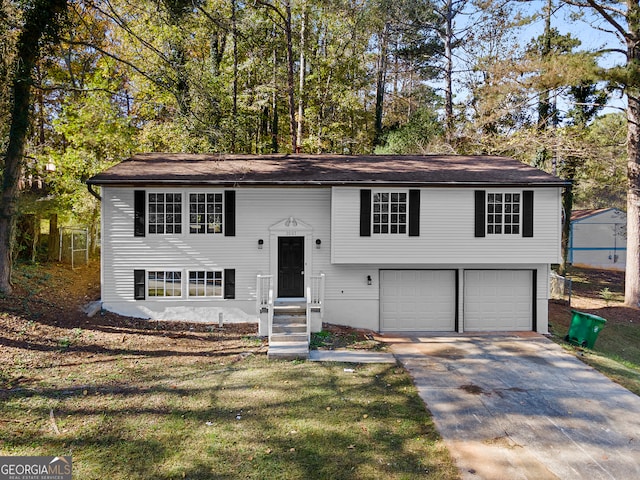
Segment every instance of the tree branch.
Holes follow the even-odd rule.
[[[84,46],[95,49],[104,55],[130,67],[142,76],[150,81],[154,84],[163,88],[169,88],[166,84],[155,78],[150,74],[144,71],[131,62],[111,53],[97,45],[88,42],[82,41],[75,41],[68,39],[64,41],[71,45],[79,45]]]
[[[587,0],[583,1],[573,0],[561,0],[565,3],[582,8],[590,8],[596,10],[608,23],[614,27],[623,38],[629,39],[630,35],[624,27],[614,17],[614,15],[619,15],[626,18],[627,12],[611,6],[606,6],[594,0]]]
[[[261,0],[254,0],[254,4],[257,4],[268,8],[275,12],[278,15],[285,25],[287,24],[287,19],[285,15],[274,5],[268,2]]]

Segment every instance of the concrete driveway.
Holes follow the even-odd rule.
[[[420,395],[433,415],[435,423],[460,469],[463,479],[488,479],[492,480],[543,479],[640,479],[640,398],[616,384],[564,351],[559,346],[538,334],[529,333],[521,335],[384,336],[384,340],[392,343],[392,351],[413,377]]]

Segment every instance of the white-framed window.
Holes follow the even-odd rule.
[[[487,234],[493,235],[512,234],[519,235],[521,230],[521,193],[487,193]]]
[[[147,271],[147,297],[182,297],[182,271]]]
[[[182,193],[148,193],[148,230],[149,234],[182,234]]]
[[[219,234],[223,233],[223,193],[189,193],[189,232],[193,234]]]
[[[223,271],[188,271],[188,297],[214,297],[223,298]]]
[[[373,192],[372,199],[372,232],[375,234],[407,234],[408,203],[408,196],[407,192]]]

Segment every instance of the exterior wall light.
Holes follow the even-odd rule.
[[[319,249],[321,248],[321,239],[317,239],[315,240],[316,248]]]
[[[258,242],[258,249],[262,249],[264,244],[264,240],[263,239],[259,239]]]
[[[367,285],[372,285],[372,279],[371,275],[367,275]]]

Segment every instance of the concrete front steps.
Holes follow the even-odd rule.
[[[278,299],[274,304],[274,311],[272,328],[267,355],[268,359],[307,359],[309,356],[309,346],[307,334],[307,329],[306,304],[304,300],[286,300]]]

